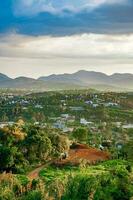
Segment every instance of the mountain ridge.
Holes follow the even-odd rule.
[[[103,86],[103,89],[107,87],[108,88],[112,89],[116,88],[116,90],[121,88],[123,90],[133,90],[133,74],[127,73],[115,73],[111,75],[108,75],[104,73],[100,72],[81,70],[74,73],[68,74],[70,73],[58,74],[52,74],[48,76],[42,76],[36,79],[23,76],[17,77],[13,79],[4,74],[0,73],[0,88],[30,89],[35,89],[40,90],[38,89],[47,90],[70,89],[87,88],[94,87],[95,90],[98,86]]]

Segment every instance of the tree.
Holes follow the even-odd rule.
[[[70,143],[68,139],[65,135],[61,135],[57,133],[52,132],[49,136],[52,144],[52,149],[53,147],[52,151],[54,156],[59,156],[60,154],[64,152],[68,152],[70,145]]]
[[[27,136],[23,142],[22,149],[23,147],[24,154],[27,160],[29,160],[32,164],[32,162],[41,161],[45,161],[51,155],[52,147],[51,141],[48,136],[45,130],[40,130],[40,128],[38,127],[32,126],[28,126],[26,127],[25,127],[27,134]]]
[[[132,160],[133,162],[133,140],[131,140],[125,144],[121,150],[121,152],[124,158],[130,160]]]
[[[83,174],[81,175],[80,173],[80,175],[73,177],[70,176],[68,182],[67,188],[66,189],[66,193],[63,195],[62,200],[78,200],[76,199],[81,200],[86,200],[91,199],[92,196],[98,185],[98,181],[97,181],[96,177],[85,175],[87,174]]]
[[[73,133],[73,137],[75,138],[80,142],[85,142],[88,138],[88,134],[86,129],[81,127],[76,129],[75,129]]]
[[[19,140],[23,139],[20,137],[18,137],[19,133],[18,135],[14,134],[14,128],[6,127],[4,129],[0,129],[0,170],[3,171],[9,171],[16,170],[17,168],[17,166],[22,165],[23,155],[19,148],[18,143],[19,145]]]

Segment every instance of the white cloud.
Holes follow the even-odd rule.
[[[12,34],[14,35],[8,35],[0,38],[0,72],[8,74],[13,77],[23,75],[33,77],[55,73],[68,73],[74,72],[81,69],[100,71],[109,74],[116,72],[126,72],[133,73],[133,34],[127,35],[112,35],[88,34],[76,35],[64,37],[58,37],[42,36],[34,37],[28,36],[18,35]]]
[[[82,69],[100,71],[110,74],[116,72],[128,72],[133,73],[133,34],[129,35],[112,35],[88,34],[76,35],[64,37],[58,37],[42,36],[34,37],[28,36],[18,35],[12,34],[14,35],[8,35],[0,38],[0,72],[8,73],[12,76],[16,76],[21,75],[31,76],[35,77],[47,74],[56,73],[73,72]]]
[[[15,14],[20,15],[32,15],[37,14],[41,12],[49,12],[54,14],[61,13],[66,9],[72,12],[78,12],[84,9],[90,10],[90,11],[104,4],[120,4],[127,3],[131,0],[62,0],[58,1],[54,0],[21,0],[19,1],[15,1]]]
[[[0,38],[0,56],[15,57],[38,58],[43,58],[41,59],[50,58],[74,58],[72,59],[80,58],[82,59],[87,58],[91,58],[98,59],[96,58],[113,59],[133,59],[133,34],[127,35],[122,35],[90,34],[83,34],[81,35],[76,35],[61,37],[40,36],[36,37],[19,35],[15,35],[5,36]]]

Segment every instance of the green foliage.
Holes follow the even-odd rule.
[[[37,190],[32,190],[34,191],[29,191],[28,194],[21,198],[23,199],[20,200],[43,200],[43,197],[41,191]]]
[[[121,151],[121,153],[125,159],[133,161],[133,139],[129,141],[123,146],[123,147]]]
[[[0,176],[0,200],[36,200],[41,200],[45,199],[45,195],[46,193],[44,185],[44,182],[42,185],[40,180],[34,180],[31,182],[26,176],[22,175],[3,174],[2,174]]]
[[[25,186],[30,182],[28,178],[24,175],[16,175],[16,176],[18,180],[22,186]]]
[[[14,96],[12,100],[5,98],[0,98],[0,113],[1,111],[0,121],[18,121],[18,119],[23,118],[26,120],[26,124],[19,124],[17,123],[13,126],[0,129],[0,172],[12,172],[19,175],[3,174],[0,175],[0,200],[36,200],[41,200],[53,198],[59,200],[85,200],[89,199],[98,200],[129,200],[132,195],[133,197],[133,181],[132,177],[133,145],[132,136],[133,130],[131,129],[125,130],[122,125],[118,128],[115,122],[121,122],[127,124],[133,122],[133,118],[132,103],[133,95],[129,93],[96,93],[88,91],[78,91],[73,91],[52,92],[36,94]],[[119,158],[119,160],[112,160],[104,162],[98,165],[88,167],[82,162],[79,168],[75,167],[65,167],[62,169],[50,167],[43,169],[40,173],[40,179],[31,181],[24,175],[20,175],[25,173],[34,166],[47,163],[50,160],[59,158],[61,153],[69,150],[70,142],[68,138],[75,141],[86,143],[92,146],[98,147],[105,142],[111,141],[108,151],[112,152],[112,158]],[[73,132],[66,135],[59,130],[51,128],[53,124],[62,113],[66,113],[75,117],[72,123],[64,119],[66,126],[74,128]],[[80,118],[84,118],[88,121],[92,122],[89,127],[81,126],[80,123]],[[118,102],[120,106],[118,107],[107,107],[103,104],[108,102]],[[85,103],[88,100],[100,105],[94,109],[93,106]],[[84,108],[80,111],[74,111],[69,108],[78,106]],[[121,149],[117,148],[117,144],[123,144]],[[40,125],[32,125],[36,121],[40,123]],[[34,105],[41,105],[43,108],[38,108]],[[24,100],[28,102],[27,104],[23,104]],[[47,127],[44,127],[44,123],[46,123]],[[120,158],[126,159],[121,161]],[[13,99],[15,103],[11,103]]]
[[[0,129],[0,164],[1,162],[0,168],[1,172],[4,171],[10,172],[11,171],[14,173],[19,173],[23,174],[28,168],[31,164],[41,163],[45,163],[49,160],[54,157],[54,158],[60,156],[60,152],[61,153],[65,151],[68,151],[69,147],[69,142],[68,138],[64,135],[62,135],[59,133],[48,128],[44,129],[42,129],[36,126],[30,125],[26,125],[21,128],[25,135],[22,140],[22,137],[18,137],[22,134],[16,128],[8,128]]]
[[[123,169],[115,169],[117,170],[113,170],[111,174],[109,176],[105,176],[101,177],[100,184],[100,185],[95,192],[94,196],[94,200],[104,200],[108,199],[112,200],[118,200],[120,199],[125,200],[129,200],[131,198],[132,194],[131,184],[130,181],[129,176],[127,171]]]
[[[127,168],[130,164],[126,161],[122,160],[110,160],[112,161],[107,161],[95,166],[91,166],[86,168],[69,167],[61,169],[55,168],[47,168],[43,169],[40,173],[40,177],[41,176],[48,187],[49,193],[53,195],[55,198],[55,193],[57,199],[59,198],[60,199],[56,192],[60,189],[60,193],[59,191],[58,194],[62,193],[61,198],[63,200],[86,200],[90,199],[99,200],[107,200],[105,199],[114,200],[118,200],[120,199],[125,200],[129,200],[130,198],[133,194],[133,186],[130,179],[130,174]],[[52,184],[57,182],[58,179],[58,184],[53,186],[54,185]],[[57,188],[53,190],[54,187]],[[62,187],[62,183],[63,185],[63,190]]]
[[[0,188],[0,200],[15,200],[15,196],[12,190],[7,187],[3,187],[5,188]]]
[[[79,175],[73,178],[71,177],[69,182],[68,183],[67,187],[66,192],[62,198],[62,200],[68,200],[66,199],[75,200],[85,200],[85,199],[87,200],[89,197],[95,190],[97,186],[97,181],[96,177],[94,177],[90,176],[90,177],[85,175],[84,173],[83,175]]]
[[[0,170],[3,171],[7,170],[8,171],[13,170],[18,167],[19,163],[21,166],[21,162],[23,158],[23,155],[21,151],[19,151],[19,147],[16,144],[17,141],[18,143],[18,138],[15,137],[17,136],[13,134],[12,130],[8,129],[0,129],[0,161],[1,165],[0,166]]]
[[[87,130],[84,128],[80,127],[80,128],[75,129],[73,133],[73,137],[75,138],[80,142],[82,142],[87,141],[88,135]]]
[[[61,135],[57,133],[53,132],[54,133],[49,134],[49,137],[51,141],[52,145],[52,152],[53,156],[57,156],[57,157],[62,153],[69,150],[69,140],[65,135]]]

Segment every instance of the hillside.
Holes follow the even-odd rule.
[[[110,91],[108,90],[115,91],[120,91],[133,90],[133,74],[116,74],[110,75],[110,76],[100,72],[97,72],[89,71],[82,70],[72,74],[63,74],[55,75],[55,74],[48,76],[43,76],[37,79],[30,78],[24,77],[18,77],[14,79],[12,79],[7,76],[3,74],[0,74],[0,88],[9,88],[18,89],[37,90],[42,91],[55,90],[76,89],[85,89],[90,88],[99,90]]]
[[[0,84],[2,82],[11,80],[12,79],[7,76],[1,73],[0,74]]]
[[[72,83],[76,83],[82,85],[82,86],[91,87],[91,86],[95,88],[96,89],[98,84],[99,85],[100,85],[102,90],[102,85],[104,90],[105,87],[112,89],[111,88],[123,89],[121,88],[129,89],[133,90],[133,74],[114,74],[109,76],[103,73],[99,72],[89,71],[82,70],[75,73],[71,74],[69,74],[53,75],[45,77],[40,77],[39,80],[47,81],[45,80],[55,81],[68,82],[68,81]]]

